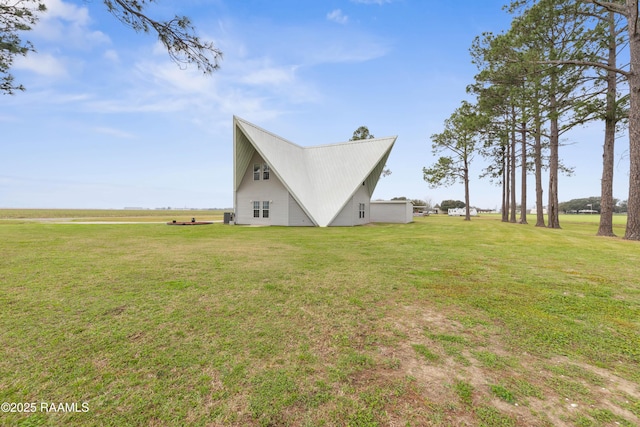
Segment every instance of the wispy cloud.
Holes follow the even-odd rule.
[[[384,56],[390,51],[390,44],[388,41],[375,37],[370,36],[369,34],[348,32],[344,34],[335,34],[317,42],[314,49],[308,49],[303,52],[306,64],[310,66],[332,63],[351,63],[364,62]]]
[[[276,26],[264,21],[250,27],[252,31],[232,20],[219,21],[215,37],[209,36],[226,53],[222,68],[209,78],[193,68],[182,69],[168,60],[165,48],[158,42],[141,50],[131,50],[106,43],[96,46],[89,53],[84,46],[70,46],[55,39],[78,31],[86,36],[96,33],[87,8],[60,0],[47,0],[50,16],[40,35],[51,35],[51,44],[44,39],[42,53],[21,64],[23,69],[65,78],[64,85],[53,85],[51,80],[29,85],[31,98],[38,97],[42,106],[64,101],[65,111],[114,115],[160,114],[195,123],[200,128],[210,131],[216,117],[227,117],[233,114],[267,121],[296,110],[299,105],[321,103],[325,94],[309,76],[313,68],[326,64],[363,62],[385,55],[389,50],[389,43],[369,33],[345,26],[335,27],[327,33],[325,24],[318,23],[317,32],[300,25]],[[98,124],[92,127],[94,131],[121,138],[135,138],[114,128]],[[326,15],[327,20],[343,24],[349,19],[339,8]],[[287,49],[273,49],[286,44]],[[55,46],[64,46],[64,50],[58,51]],[[74,96],[76,90],[85,92]]]
[[[37,52],[31,52],[25,57],[17,57],[14,66],[16,70],[25,70],[39,78],[26,85],[28,89],[38,86],[50,86],[53,80],[67,79],[72,75],[82,75],[87,59],[82,57],[98,46],[102,46],[111,44],[110,38],[102,32],[92,28],[92,21],[86,6],[80,6],[61,0],[42,0],[47,8],[46,12],[42,13],[39,21],[26,36],[35,46]]]
[[[350,0],[354,3],[365,4],[374,4],[381,5],[385,4],[392,3],[397,0]]]
[[[348,16],[343,14],[342,10],[340,9],[335,9],[327,14],[326,16],[329,21],[335,22],[341,24],[346,24],[348,21]]]
[[[39,43],[54,43],[58,44],[62,42],[67,46],[76,48],[87,49],[101,44],[110,43],[110,38],[102,32],[90,28],[92,21],[86,6],[79,6],[59,0],[44,0],[47,10],[43,15],[42,13],[40,20],[32,31],[34,39]]]
[[[26,56],[16,58],[14,67],[17,69],[27,70],[42,76],[58,78],[64,77],[68,75],[67,68],[61,59],[55,57],[51,54],[47,53],[31,53]]]
[[[44,3],[47,9],[42,18],[44,20],[48,20],[56,18],[61,18],[67,21],[72,22],[76,25],[85,26],[89,24],[90,20],[88,9],[85,7],[80,7],[74,4],[65,2],[61,0],[43,0]]]
[[[103,57],[104,58],[114,63],[119,63],[120,61],[119,55],[118,55],[117,51],[116,51],[112,49],[109,49],[104,52]]]
[[[272,85],[276,86],[285,84],[289,84],[293,82],[295,78],[295,67],[266,67],[249,73],[243,76],[240,80],[244,83],[251,85],[263,86],[264,85]]]
[[[96,132],[110,136],[116,137],[122,139],[134,139],[137,137],[133,134],[128,132],[113,128],[105,127],[97,127],[93,129]]]

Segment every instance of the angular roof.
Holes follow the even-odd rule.
[[[379,138],[309,147],[303,147],[286,140],[242,119],[234,116],[234,191],[237,191],[247,168],[255,151],[270,165],[272,174],[274,173],[313,222],[319,226],[326,226],[331,223],[364,181],[371,197],[387,159],[397,137]]]

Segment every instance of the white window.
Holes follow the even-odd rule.
[[[268,201],[263,201],[262,216],[264,218],[269,218],[269,212],[270,202]]]
[[[359,206],[359,217],[360,219],[364,219],[365,217],[365,205],[364,203],[360,203]]]
[[[255,218],[259,218],[260,216],[260,202],[258,201],[254,201],[253,204],[253,217]]]
[[[265,163],[263,166],[263,180],[269,180],[270,174],[270,169],[269,165]]]
[[[260,180],[261,170],[261,165],[259,164],[254,164],[253,169],[253,179],[256,180]]]

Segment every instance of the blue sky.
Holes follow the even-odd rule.
[[[13,96],[2,95],[0,107],[1,148],[0,163],[0,206],[17,208],[232,207],[232,115],[237,115],[302,146],[347,141],[358,126],[366,125],[375,136],[399,136],[387,164],[393,174],[380,179],[373,198],[384,199],[400,196],[431,200],[434,204],[446,199],[465,199],[462,185],[432,190],[422,179],[422,168],[435,162],[429,136],[442,131],[443,122],[467,96],[465,89],[477,71],[467,52],[474,37],[485,31],[500,32],[509,27],[510,17],[502,10],[503,0],[426,1],[422,0],[261,1],[201,0],[160,0],[148,13],[165,18],[177,13],[190,16],[202,38],[212,40],[224,53],[220,70],[206,77],[193,68],[181,69],[172,63],[153,35],[137,34],[109,15],[100,0],[45,0],[49,10],[25,37],[33,42],[38,52],[16,62],[12,74],[28,89]],[[600,194],[602,131],[598,124],[568,134],[561,154],[565,163],[576,168],[575,175],[559,179],[560,201]],[[472,166],[471,205],[487,208],[499,208],[501,189],[478,178],[484,163],[478,157]],[[614,196],[626,200],[628,188],[628,159],[624,158],[626,139],[620,138],[617,149]],[[533,179],[530,175],[529,206],[534,204]]]

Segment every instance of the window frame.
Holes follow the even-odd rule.
[[[253,218],[260,218],[260,202],[258,201],[253,201]]]
[[[262,171],[262,179],[265,180],[269,180],[270,178],[270,168],[268,164],[266,163],[264,163]]]
[[[270,201],[263,201],[262,204],[262,218],[269,218],[270,216]]]
[[[259,181],[261,177],[262,173],[262,165],[257,163],[256,162],[253,166],[253,180],[255,181]]]

